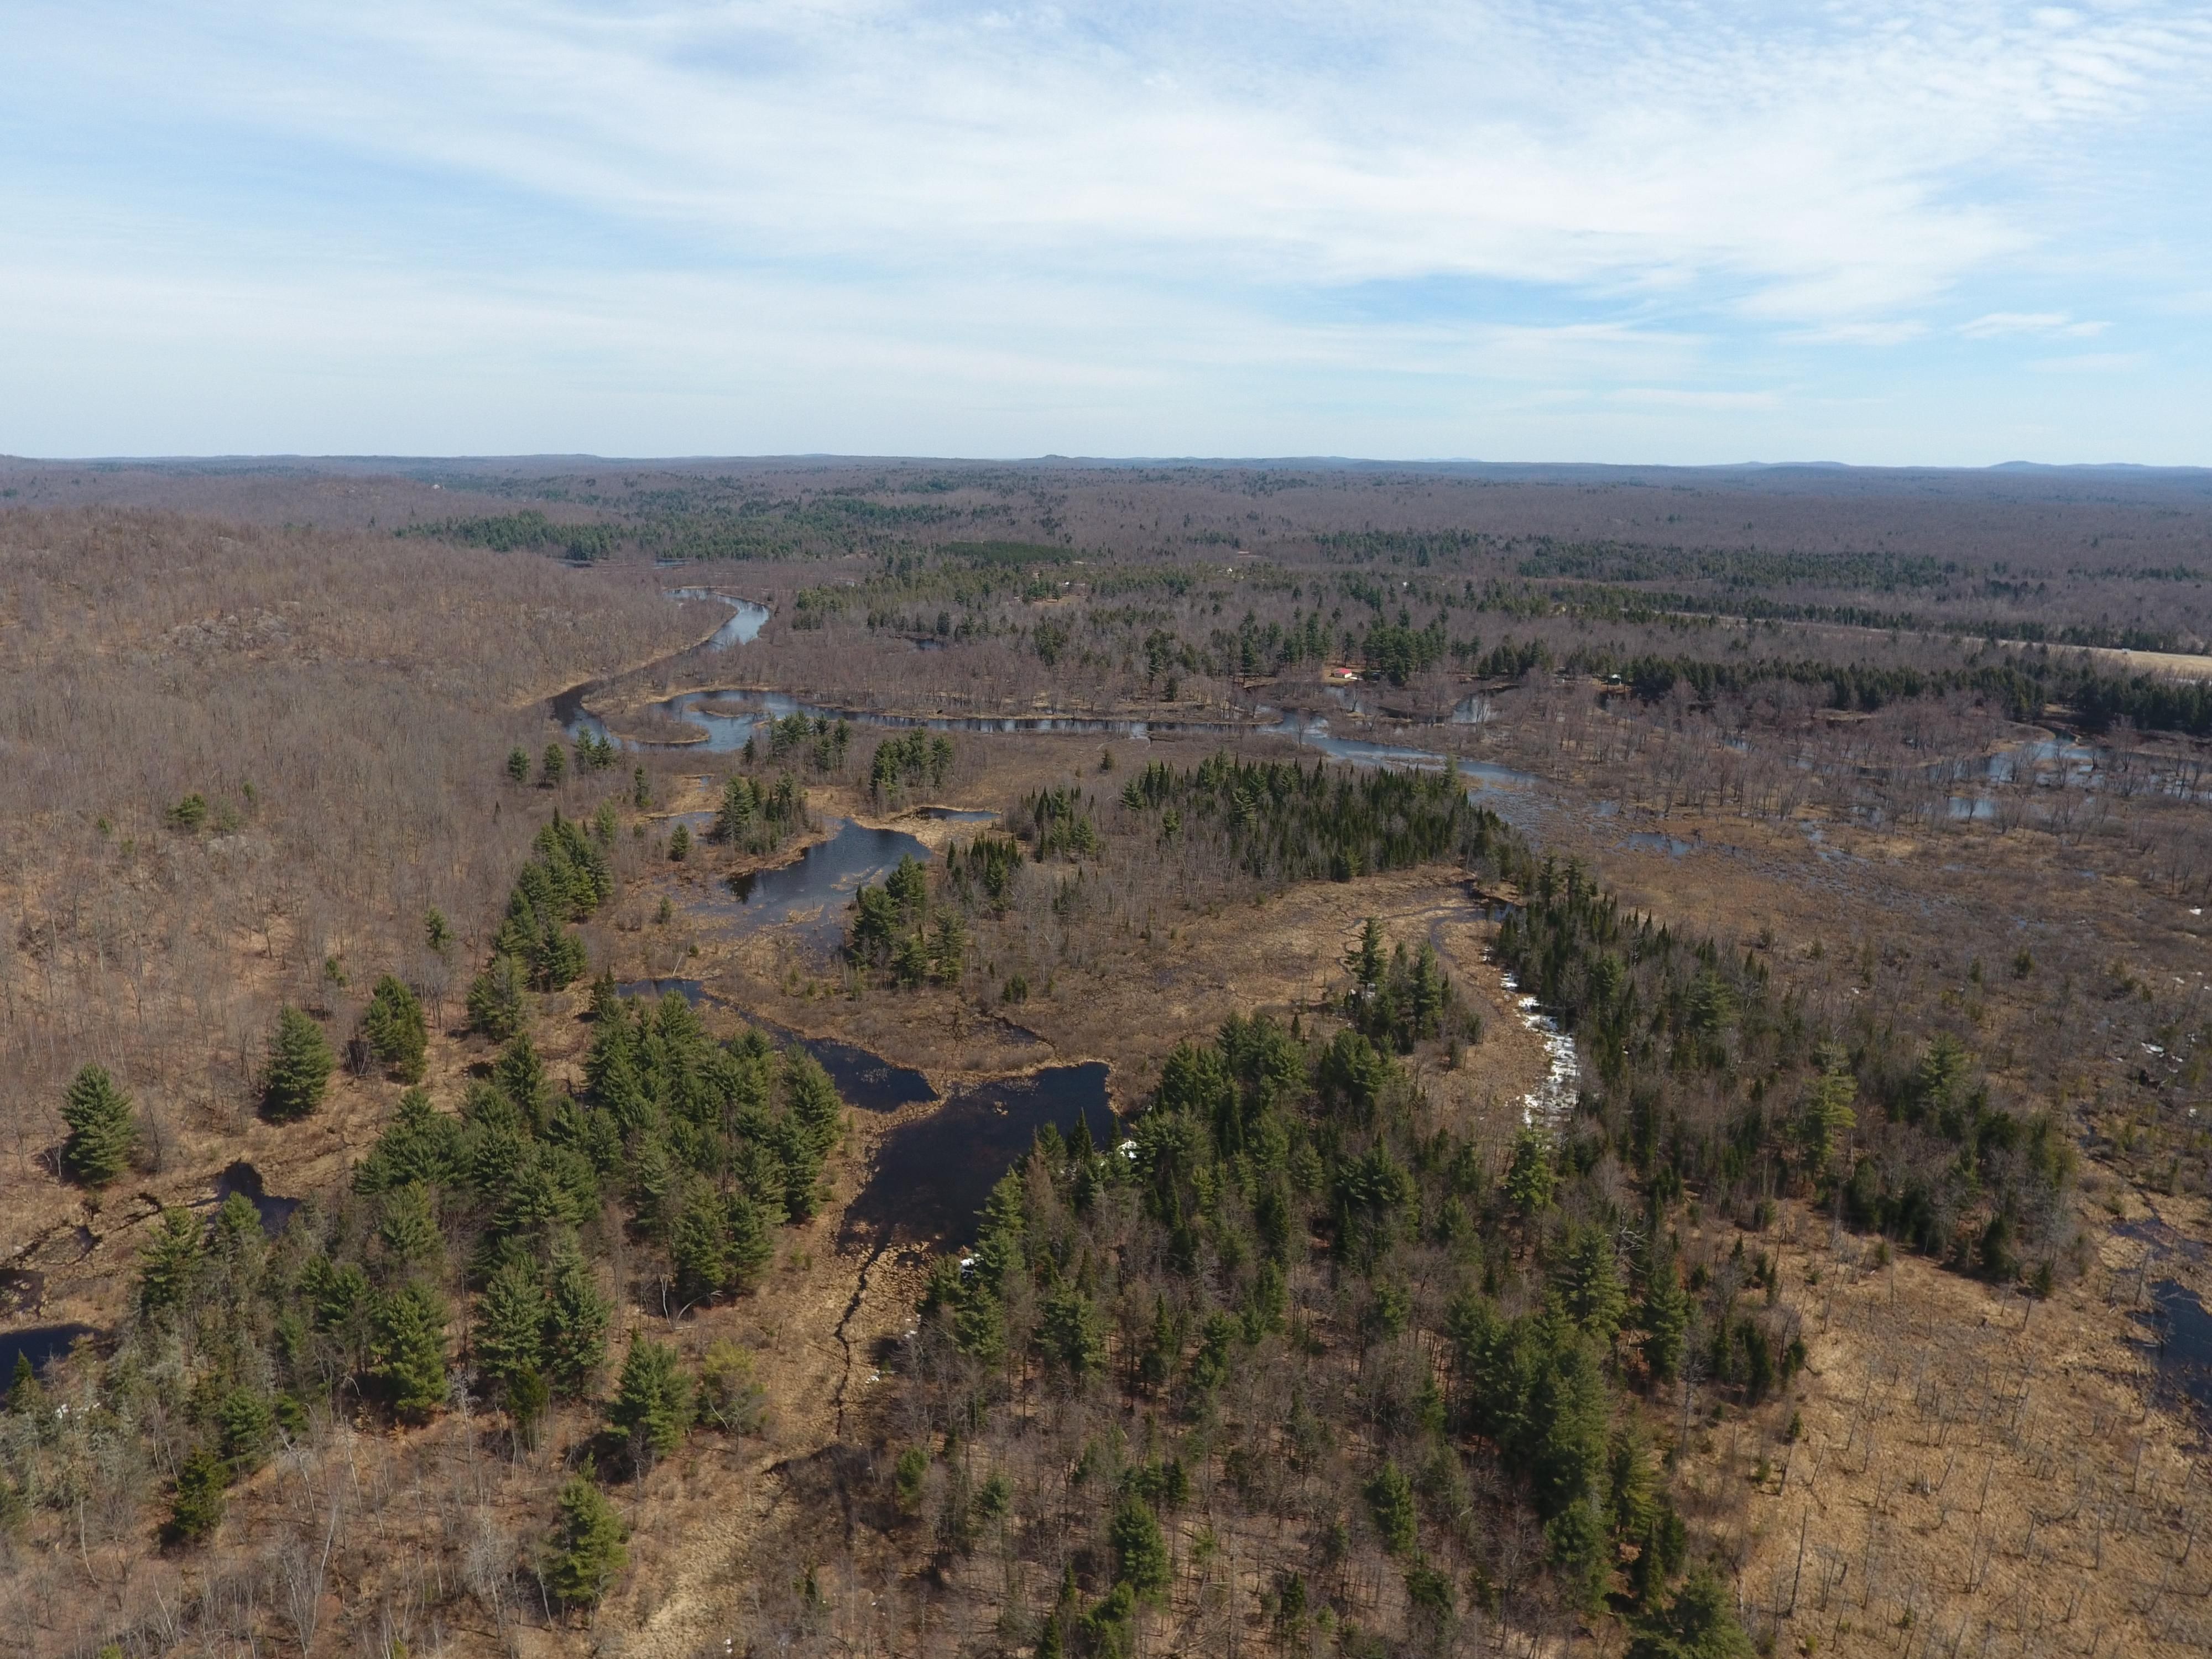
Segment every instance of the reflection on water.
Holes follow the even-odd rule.
[[[660,744],[617,737],[576,701],[556,700],[556,714],[573,738],[587,731],[629,748],[700,748],[722,753],[738,751],[767,725],[793,714],[881,728],[977,733],[1063,733],[1116,736],[1140,742],[1160,737],[1280,738],[1331,758],[1355,764],[1441,770],[1449,758],[1440,751],[1335,735],[1326,719],[1292,711],[1266,725],[1042,714],[1025,716],[906,716],[816,704],[779,692],[733,693],[693,690],[651,704],[649,712],[683,721],[705,733],[703,744]],[[1478,790],[1529,788],[1539,781],[1532,774],[1492,763],[1461,759],[1458,770]]]
[[[841,1242],[866,1246],[889,1241],[959,1243],[973,1237],[975,1219],[994,1184],[1026,1153],[1038,1131],[1048,1122],[1065,1135],[1080,1121],[1087,1124],[1094,1146],[1112,1146],[1117,1133],[1106,1092],[1108,1066],[1091,1061],[981,1085],[953,1095],[938,1112],[895,1128],[884,1137],[868,1181],[848,1210]]]
[[[273,1238],[280,1235],[301,1200],[266,1194],[262,1176],[254,1165],[241,1160],[230,1164],[219,1176],[216,1184],[215,1200],[218,1206],[234,1194],[243,1195],[254,1206],[265,1236]]]
[[[695,651],[718,651],[754,641],[772,613],[767,607],[702,588],[687,587],[672,590],[669,597],[680,600],[706,599],[721,602],[732,607],[732,616]]]
[[[1650,831],[1632,832],[1626,838],[1626,846],[1633,850],[1662,852],[1671,858],[1680,858],[1695,850],[1694,843],[1664,833]]]
[[[820,1064],[847,1104],[866,1111],[889,1113],[911,1104],[925,1103],[939,1098],[925,1075],[917,1069],[897,1066],[864,1048],[830,1039],[805,1037],[779,1026],[757,1019],[753,1023],[779,1044],[796,1043]]]
[[[797,936],[819,945],[835,945],[844,936],[844,908],[859,886],[883,879],[906,856],[927,862],[930,850],[915,836],[899,830],[871,828],[841,818],[831,838],[805,848],[793,862],[731,877],[721,889],[729,897],[708,900],[705,911],[750,933],[762,927],[788,923]]]
[[[80,1323],[64,1323],[0,1333],[0,1379],[12,1379],[20,1358],[27,1358],[35,1370],[43,1370],[50,1363],[66,1355],[79,1339],[98,1335],[94,1328]]]
[[[848,1104],[868,1111],[891,1112],[908,1105],[936,1100],[937,1093],[920,1070],[896,1066],[865,1049],[832,1039],[805,1036],[778,1024],[750,1015],[726,999],[707,990],[701,981],[690,978],[654,978],[623,982],[616,988],[620,996],[658,1000],[669,994],[678,994],[695,1008],[706,1002],[735,1009],[751,1024],[779,1046],[798,1046],[821,1064],[841,1097]]]
[[[2159,1280],[2151,1286],[2160,1342],[2158,1362],[2162,1380],[2192,1401],[2200,1410],[2212,1413],[2212,1316],[2197,1294],[2176,1279]]]

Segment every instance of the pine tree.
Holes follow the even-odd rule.
[[[1757,1650],[1734,1613],[1729,1591],[1710,1567],[1701,1565],[1689,1577],[1664,1615],[1644,1626],[1628,1650],[1629,1659],[1750,1659]]]
[[[379,1299],[370,1370],[389,1389],[392,1408],[401,1416],[420,1420],[444,1405],[447,1389],[444,1336],[446,1310],[441,1298],[428,1286],[416,1280]]]
[[[782,1219],[741,1190],[734,1190],[726,1199],[727,1288],[749,1291],[774,1259],[775,1249],[773,1230]]]
[[[521,1029],[526,1012],[526,969],[516,957],[503,951],[497,954],[471,983],[465,1001],[471,1027],[495,1042],[504,1042]]]
[[[1387,1459],[1364,1490],[1383,1547],[1391,1554],[1403,1558],[1413,1555],[1418,1546],[1418,1514],[1411,1483],[1394,1461]]]
[[[1153,1597],[1165,1589],[1170,1581],[1170,1563],[1165,1540],[1153,1511],[1142,1499],[1133,1493],[1124,1497],[1116,1510],[1109,1533],[1115,1557],[1116,1583],[1125,1584],[1139,1598]]]
[[[61,1114],[70,1131],[62,1152],[63,1168],[71,1178],[93,1188],[107,1184],[124,1173],[137,1143],[137,1130],[131,1098],[116,1086],[104,1067],[88,1064],[80,1068],[65,1091]]]
[[[427,1026],[421,1003],[411,989],[390,974],[379,977],[362,1018],[362,1032],[376,1058],[389,1067],[400,1080],[412,1084],[422,1080],[427,1052]]]
[[[479,1373],[486,1379],[505,1389],[524,1371],[538,1372],[544,1365],[545,1329],[551,1310],[537,1272],[527,1261],[514,1258],[501,1264],[489,1277],[479,1298],[471,1338]]]
[[[556,741],[548,743],[542,754],[539,787],[550,789],[558,787],[562,781],[567,769],[567,754],[561,744]]]
[[[1508,1196],[1524,1215],[1533,1216],[1552,1205],[1557,1176],[1550,1146],[1542,1131],[1531,1125],[1525,1125],[1516,1133],[1510,1164],[1504,1183]]]
[[[528,781],[530,771],[530,758],[526,750],[519,745],[510,750],[506,763],[506,774],[510,781],[518,785],[526,784]]]
[[[449,951],[455,939],[449,921],[440,908],[434,905],[428,908],[423,917],[426,945],[433,951],[442,957]]]
[[[17,1414],[35,1415],[43,1404],[44,1392],[37,1378],[36,1369],[27,1352],[18,1351],[7,1397],[8,1410]]]
[[[443,1258],[443,1240],[434,1216],[428,1189],[417,1182],[396,1188],[386,1194],[377,1234],[396,1278],[427,1272],[434,1279]]]
[[[629,1438],[635,1452],[640,1449],[655,1457],[669,1455],[680,1445],[691,1420],[691,1388],[679,1369],[674,1348],[640,1336],[631,1344],[610,1410],[611,1425]]]
[[[187,1544],[200,1542],[213,1534],[222,1520],[226,1507],[227,1468],[222,1460],[209,1449],[197,1448],[184,1459],[178,1469],[167,1534],[173,1543]]]
[[[700,1302],[722,1291],[730,1276],[726,1212],[720,1195],[702,1180],[692,1188],[669,1231],[668,1247],[678,1295],[687,1304]]]
[[[626,1528],[593,1481],[589,1460],[565,1485],[559,1497],[559,1513],[544,1562],[546,1586],[565,1606],[585,1607],[597,1604],[627,1565]]]
[[[1680,1283],[1672,1253],[1668,1250],[1650,1273],[1638,1318],[1644,1333],[1642,1349],[1654,1382],[1669,1382],[1675,1376],[1682,1357],[1690,1311],[1689,1302]]]
[[[1371,995],[1382,982],[1385,966],[1382,934],[1378,921],[1370,917],[1364,921],[1359,943],[1346,953],[1345,965],[1352,973],[1357,988],[1363,994]]]
[[[672,862],[684,862],[688,859],[691,842],[690,832],[687,825],[678,822],[669,841],[668,856]]]
[[[141,1253],[140,1307],[149,1314],[179,1308],[189,1303],[199,1286],[204,1267],[204,1231],[199,1218],[185,1207],[164,1208],[158,1226]]]
[[[555,1388],[573,1397],[585,1392],[605,1358],[606,1334],[612,1310],[574,1237],[564,1234],[555,1241],[549,1266],[549,1310],[545,1328],[546,1373]]]
[[[312,1114],[322,1104],[334,1063],[331,1051],[319,1025],[306,1013],[288,1005],[282,1009],[270,1043],[268,1064],[264,1080],[264,1110],[269,1117],[280,1121],[297,1121]]]
[[[1626,1297],[1616,1272],[1612,1240],[1601,1227],[1582,1227],[1571,1232],[1556,1279],[1560,1304],[1590,1338],[1601,1344],[1611,1343],[1626,1310]]]
[[[535,1130],[542,1128],[550,1101],[551,1084],[545,1066],[526,1030],[516,1030],[493,1066],[492,1082],[522,1114],[526,1122]]]
[[[216,1416],[222,1453],[234,1475],[246,1474],[260,1465],[274,1428],[269,1401],[252,1389],[241,1387],[229,1390],[217,1407]]]

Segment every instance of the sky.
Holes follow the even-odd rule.
[[[257,453],[1303,456],[1685,463],[1799,460],[1975,466],[2008,460],[2212,465],[2212,4],[1507,0],[1023,6],[882,0],[290,3],[7,0],[0,52],[0,452],[40,456]]]

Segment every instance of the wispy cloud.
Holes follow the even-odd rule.
[[[814,374],[801,398],[921,397],[926,375],[949,374],[1033,417],[1066,393],[1076,432],[1038,426],[1035,449],[1142,439],[1148,394],[1208,379],[1229,422],[1283,401],[1346,411],[1337,450],[1396,425],[1440,378],[1629,398],[1680,386],[1686,411],[1743,411],[1745,358],[1907,347],[1940,332],[2000,347],[2094,335],[2139,294],[2127,242],[2153,233],[2205,255],[2212,234],[2187,162],[2206,153],[2212,16],[2166,0],[2069,11],[1988,0],[1811,9],[1400,0],[1355,9],[1249,0],[1203,7],[966,5],[957,0],[661,0],[613,9],[557,0],[404,0],[331,13],[247,0],[175,9],[112,0],[18,0],[0,82],[0,219],[16,287],[40,290],[0,324],[0,351],[28,362],[97,334],[94,295],[149,270],[184,298],[119,320],[181,364],[195,356],[172,312],[236,351],[287,338],[373,380],[378,338],[476,339],[476,361],[563,395],[581,381],[718,399],[707,364],[732,363],[768,398],[794,391],[765,365],[876,363]],[[1492,314],[1391,314],[1387,295],[1442,280],[1511,292]],[[44,447],[34,412],[0,413],[0,446]],[[1384,296],[1347,323],[1320,298],[1357,290]],[[2101,184],[2142,187],[2145,220]],[[1758,384],[1811,385],[1802,364]]]
[[[1988,313],[1960,325],[1957,332],[1969,338],[1984,339],[2017,336],[2088,337],[2102,333],[2110,325],[2103,320],[2076,321],[2065,313],[2030,313],[2002,312]]]

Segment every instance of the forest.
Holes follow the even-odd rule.
[[[8,1145],[0,1184],[0,1653],[71,1655],[1342,1654],[2195,1653],[2205,1645],[2203,1245],[2212,1226],[2212,1017],[2204,1001],[2212,497],[2197,480],[1360,468],[553,462],[78,471],[9,463],[0,525],[0,805],[10,830],[0,995]]]

